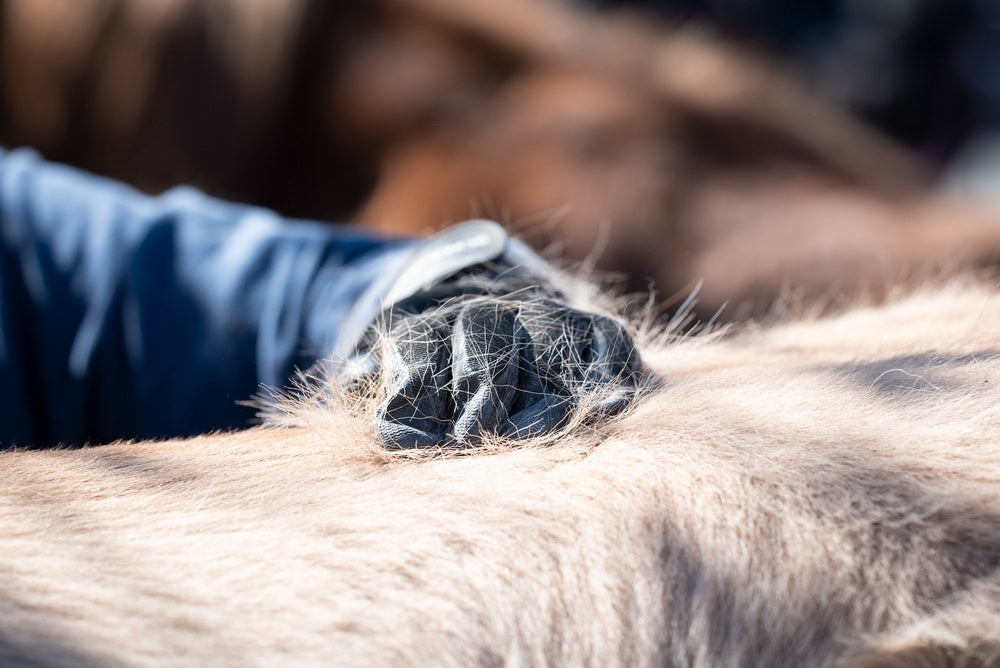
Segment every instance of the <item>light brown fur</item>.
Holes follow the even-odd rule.
[[[374,448],[365,417],[322,404],[295,408],[286,426],[159,443],[125,443],[80,450],[6,452],[0,459],[0,664],[62,665],[681,665],[997,665],[1000,656],[1000,297],[993,286],[953,286],[917,294],[880,308],[858,308],[835,317],[645,345],[646,358],[665,378],[665,386],[616,423],[576,433],[551,448],[511,448],[473,456],[394,457]]]

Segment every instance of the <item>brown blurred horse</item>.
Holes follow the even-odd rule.
[[[689,29],[666,31],[627,15],[594,15],[549,0],[384,0],[255,2],[174,0],[4,0],[2,21],[0,142],[37,145],[48,156],[130,181],[150,191],[189,181],[216,194],[270,206],[291,215],[352,221],[397,233],[423,233],[477,214],[497,218],[543,249],[554,245],[561,255],[626,277],[627,289],[654,287],[668,304],[700,285],[697,314],[708,318],[726,303],[724,318],[761,314],[779,300],[830,306],[860,293],[874,296],[921,273],[990,264],[1000,257],[1000,230],[987,215],[932,196],[926,176],[903,152],[805,92],[772,61]]]

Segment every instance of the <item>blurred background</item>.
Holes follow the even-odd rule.
[[[221,197],[267,206],[287,215],[362,225],[394,234],[423,234],[475,215],[496,218],[541,248],[615,276],[623,291],[655,288],[666,309],[699,287],[698,317],[710,318],[725,304],[727,318],[759,313],[784,295],[829,299],[831,291],[876,293],[919,262],[933,261],[913,230],[947,225],[959,231],[935,247],[951,262],[993,264],[1000,248],[981,228],[987,214],[943,213],[927,196],[938,187],[989,203],[1000,195],[1000,5],[990,0],[817,0],[803,4],[770,0],[231,0],[0,0],[0,146],[33,146],[45,156],[131,183],[151,193],[188,183]]]
[[[642,5],[669,22],[679,24],[698,22],[713,25],[726,37],[752,43],[775,54],[791,65],[802,80],[830,100],[878,127],[887,134],[919,151],[922,157],[937,167],[945,166],[966,145],[980,135],[992,134],[1000,123],[1000,71],[993,65],[1000,61],[1000,4],[991,0],[816,0],[806,3],[790,3],[777,0],[650,0],[644,3],[595,0],[589,5],[602,9]]]
[[[713,25],[727,38],[749,42],[778,56],[790,65],[801,80],[824,97],[916,151],[929,166],[956,181],[952,184],[996,202],[998,195],[996,181],[1000,176],[1000,70],[994,65],[1000,62],[1000,4],[994,0],[815,0],[799,4],[773,0],[650,0],[641,3],[612,0],[592,0],[588,5],[601,9],[642,6],[668,22],[681,25],[694,22]]]

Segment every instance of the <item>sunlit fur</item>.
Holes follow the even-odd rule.
[[[6,452],[0,456],[0,662],[70,665],[593,665],[809,666],[815,665],[993,665],[1000,663],[1000,288],[970,283],[926,290],[879,307],[861,307],[828,319],[743,327],[716,335],[646,341],[643,354],[665,383],[616,423],[577,429],[549,447],[493,445],[485,454],[389,454],[373,445],[365,407],[325,399],[288,405],[280,426],[164,443],[127,443],[77,450]]]

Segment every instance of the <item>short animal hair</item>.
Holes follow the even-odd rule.
[[[502,663],[586,665],[996,665],[1000,657],[1000,366],[1000,305],[995,286],[957,283],[831,316],[646,343],[642,353],[664,383],[619,420],[567,433],[545,448],[498,444],[490,451],[461,456],[443,452],[408,457],[376,448],[364,407],[338,404],[330,395],[289,405],[282,423],[181,441],[114,444],[79,450],[15,451],[0,453],[0,663],[55,665],[132,665],[151,662],[493,665]]]

